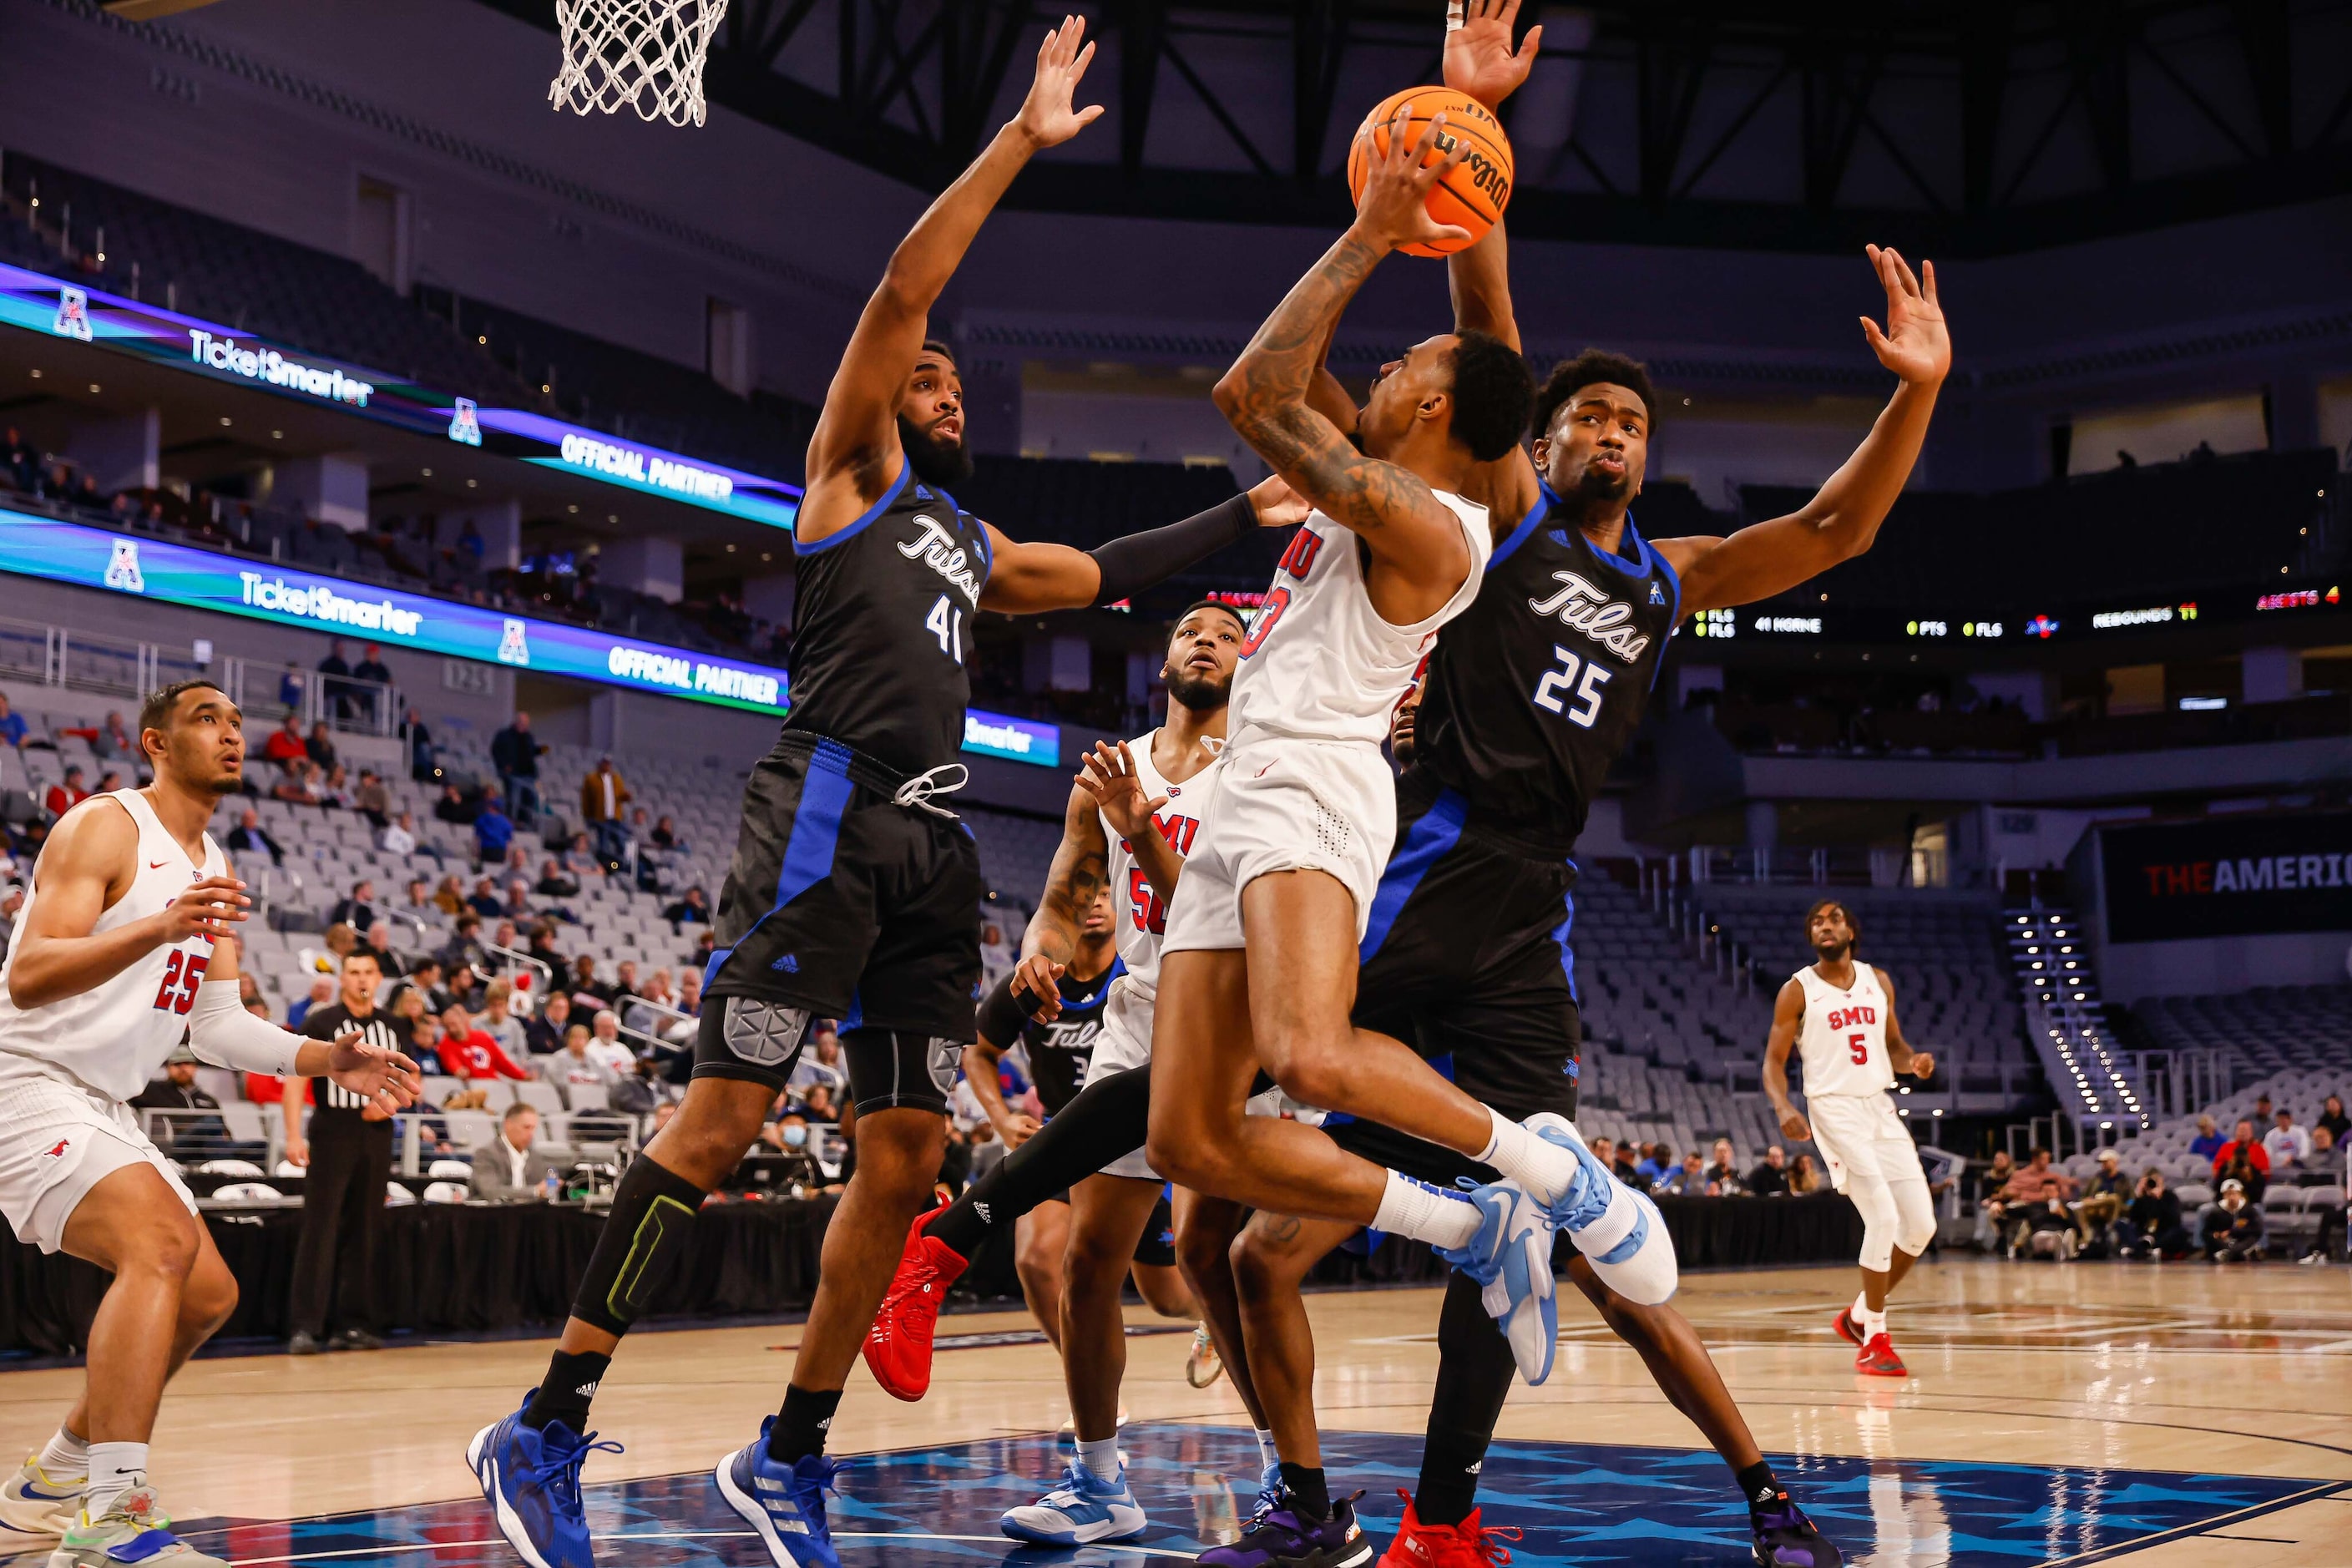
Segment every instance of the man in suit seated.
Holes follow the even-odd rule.
[[[541,1198],[546,1179],[555,1167],[534,1145],[540,1120],[536,1110],[520,1101],[507,1108],[499,1134],[472,1155],[471,1188],[476,1196],[493,1201],[528,1201]]]

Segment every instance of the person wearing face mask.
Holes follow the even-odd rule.
[[[810,1150],[812,1133],[809,1123],[798,1111],[788,1110],[763,1129],[762,1141],[771,1149],[788,1157],[786,1167],[778,1179],[782,1183],[796,1183],[812,1189],[822,1184],[822,1174]]]

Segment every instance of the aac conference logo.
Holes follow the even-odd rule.
[[[529,667],[531,661],[527,638],[527,623],[519,618],[504,618],[500,642],[495,657],[499,662],[514,666]]]
[[[143,594],[145,587],[136,541],[118,538],[111,542],[111,555],[102,581],[106,587],[128,593]]]

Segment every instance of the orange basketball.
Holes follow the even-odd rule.
[[[1391,124],[1402,106],[1411,104],[1408,146],[1422,137],[1434,115],[1445,114],[1443,152],[1457,138],[1469,145],[1468,157],[1429,193],[1427,207],[1434,220],[1467,230],[1468,238],[1435,245],[1414,244],[1402,247],[1413,255],[1440,256],[1475,245],[1505,213],[1515,172],[1514,159],[1507,135],[1496,117],[1475,99],[1443,87],[1426,85],[1400,91],[1373,107],[1351,144],[1348,170],[1351,199],[1360,198],[1371,155],[1387,156]]]

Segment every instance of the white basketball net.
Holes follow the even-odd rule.
[[[663,119],[675,125],[703,125],[707,112],[701,82],[709,42],[726,12],[728,0],[556,0],[563,58],[562,68],[549,89],[551,105],[584,114],[593,110],[612,113],[625,106],[648,121]]]

